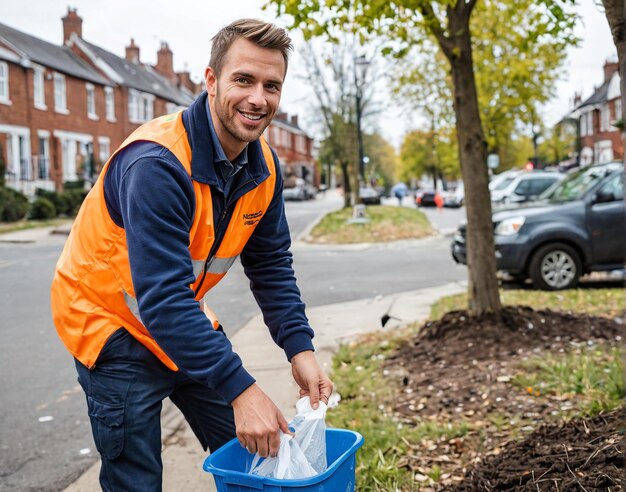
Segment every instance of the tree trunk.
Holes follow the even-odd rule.
[[[351,182],[350,178],[349,165],[347,161],[340,161],[340,165],[342,176],[344,196],[344,208],[347,208],[351,206],[351,199],[352,191]]]
[[[613,39],[617,49],[620,80],[620,84],[622,107],[622,112],[621,116],[622,124],[621,131],[623,150],[623,159],[626,164],[626,2],[623,0],[603,0],[606,15],[612,34]]]
[[[487,155],[487,145],[481,125],[473,67],[469,26],[469,15],[449,10],[448,14],[454,47],[449,56],[452,72],[454,92],[454,101],[460,162],[466,193],[465,199],[467,219],[466,237],[467,247],[469,312],[473,314],[496,311],[501,309],[496,268],[490,196],[488,188]]]

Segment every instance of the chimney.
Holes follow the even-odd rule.
[[[292,115],[291,118],[291,124],[296,127],[298,127],[298,116],[296,115]]]
[[[63,28],[64,44],[68,42],[72,34],[76,34],[77,36],[82,38],[82,18],[78,16],[77,9],[72,9],[68,7],[68,11],[66,16],[62,18]]]
[[[615,73],[618,71],[618,63],[617,61],[613,62],[607,60],[604,65],[604,81],[606,81],[610,79],[613,75]]]
[[[161,42],[161,46],[157,54],[157,63],[154,68],[157,72],[170,80],[174,82],[178,79],[173,69],[173,53],[169,48],[167,42]]]
[[[126,46],[126,54],[125,59],[129,62],[139,64],[140,62],[140,51],[139,47],[134,44],[134,38],[131,38],[129,46]]]

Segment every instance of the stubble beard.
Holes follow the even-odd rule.
[[[225,106],[221,104],[219,88],[216,90],[215,107],[217,116],[225,130],[235,139],[247,144],[256,140],[261,136],[269,124],[270,119],[265,125],[255,130],[243,130],[238,127],[236,120],[239,116],[239,112],[234,108],[231,116]]]

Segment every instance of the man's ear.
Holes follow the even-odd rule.
[[[215,95],[217,83],[217,79],[216,75],[214,71],[210,66],[205,69],[205,85],[208,95]]]

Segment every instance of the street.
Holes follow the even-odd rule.
[[[77,383],[72,360],[59,341],[52,324],[49,303],[49,288],[56,260],[66,238],[62,236],[50,236],[45,241],[31,244],[0,244],[0,309],[3,313],[1,327],[4,340],[0,362],[0,385],[3,395],[0,406],[3,417],[0,432],[0,491],[62,490],[96,460],[83,394]],[[438,236],[419,241],[401,241],[396,243],[346,246],[328,246],[312,245],[296,240],[322,214],[342,206],[339,197],[330,193],[325,198],[320,195],[316,201],[287,203],[287,215],[292,229],[294,265],[304,300],[308,306],[319,306],[434,286],[465,279],[466,268],[456,266],[450,258],[449,238]],[[258,312],[241,267],[237,262],[226,278],[207,298],[229,334],[233,334]],[[440,222],[437,226],[441,229],[450,228],[443,222],[460,220],[463,210],[424,211]]]

